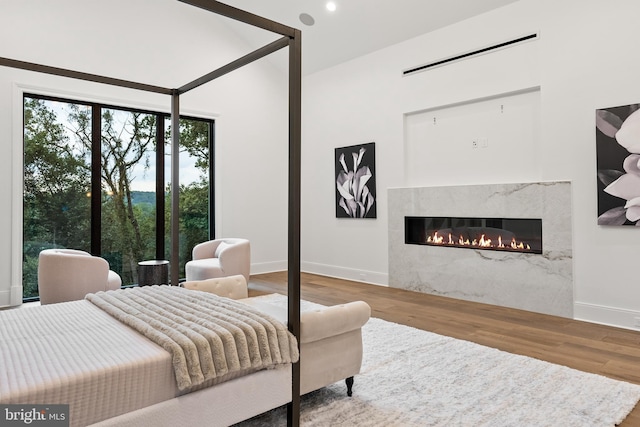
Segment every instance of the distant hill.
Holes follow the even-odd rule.
[[[156,196],[155,192],[139,191],[131,191],[132,199],[132,203],[135,205],[139,204],[143,204],[156,205]]]

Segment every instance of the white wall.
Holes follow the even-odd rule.
[[[253,50],[231,31],[222,18],[173,0],[87,2],[80,0],[47,1],[0,0],[1,21],[0,32],[0,56],[173,88],[178,87]],[[216,234],[220,237],[246,237],[252,242],[252,273],[286,269],[287,228],[287,77],[269,62],[263,59],[181,97],[181,111],[186,114],[216,119]],[[0,66],[0,144],[3,154],[0,159],[1,198],[9,202],[0,205],[0,232],[5,238],[0,240],[0,307],[20,300],[22,174],[22,95],[23,91],[167,111],[171,108],[169,97],[13,69]],[[275,60],[287,59],[280,55]]]
[[[515,177],[522,181],[534,181],[540,176],[538,153],[539,139],[540,93],[537,89],[409,114],[405,115],[404,146],[405,185],[410,187],[426,184],[430,186],[462,184],[472,182],[476,184],[502,182],[508,177]]]
[[[386,188],[406,186],[403,118],[406,114],[523,90],[540,86],[540,125],[534,155],[527,159],[521,171],[509,169],[495,179],[496,183],[541,180],[571,180],[573,191],[574,280],[576,318],[628,327],[637,327],[636,316],[640,317],[640,291],[634,266],[638,245],[638,231],[635,227],[617,228],[597,226],[594,109],[640,102],[640,87],[634,84],[640,60],[634,53],[637,49],[636,18],[640,13],[640,1],[620,0],[613,3],[594,0],[523,0],[517,3],[312,75],[305,79],[303,109],[303,227],[302,256],[306,270],[385,285],[388,266]],[[373,221],[334,219],[333,148],[370,141],[376,141],[378,219]],[[541,34],[538,40],[402,78],[401,70],[534,32]],[[505,151],[494,153],[503,160],[513,156]],[[466,182],[451,182],[457,184],[474,184],[474,177],[469,175]],[[435,185],[429,181],[410,185]]]

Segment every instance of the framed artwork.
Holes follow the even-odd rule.
[[[614,107],[596,110],[596,133],[598,216],[598,225],[606,225],[621,226],[625,225],[640,226],[640,104],[631,104],[624,106]]]
[[[375,167],[375,142],[345,147],[335,149],[335,177],[336,199],[336,218],[376,218],[376,190]]]

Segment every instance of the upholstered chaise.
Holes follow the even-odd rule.
[[[301,317],[300,358],[301,380],[301,393],[305,394],[341,380],[347,380],[347,392],[350,396],[354,376],[360,372],[363,350],[361,328],[368,321],[371,311],[369,305],[362,301],[357,301],[345,304],[308,310],[302,310]],[[204,291],[231,298],[242,296],[238,300],[276,318],[286,324],[287,320],[287,309],[269,302],[269,300],[261,297],[246,298],[247,286],[242,275],[223,278],[186,282],[182,285],[189,289]]]

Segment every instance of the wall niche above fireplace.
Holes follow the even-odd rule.
[[[505,218],[479,218],[457,217],[427,217],[405,216],[405,244],[411,244],[472,249],[501,251],[542,254],[542,219]]]

